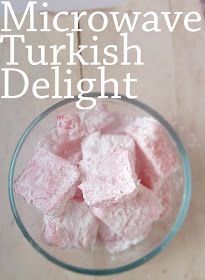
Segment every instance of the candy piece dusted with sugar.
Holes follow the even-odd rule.
[[[101,222],[99,222],[99,236],[102,241],[104,243],[107,250],[110,254],[115,254],[128,249],[131,247],[136,245],[145,239],[149,233],[151,229],[152,228],[147,228],[147,230],[143,233],[140,235],[139,233],[138,235],[136,234],[131,238],[124,236],[120,236],[117,234],[112,233],[112,232],[107,225]]]
[[[160,198],[161,203],[163,206],[164,210],[161,216],[166,216],[168,215],[172,205],[173,189],[174,182],[171,180],[173,179],[172,176],[167,178],[166,178],[160,182],[160,186],[154,186],[154,190],[159,200]]]
[[[103,130],[103,133],[108,134],[124,134],[125,132],[125,128],[131,123],[135,120],[135,117],[130,115],[124,114],[121,112],[116,112],[114,111],[110,114],[112,114],[113,121],[108,127]]]
[[[37,144],[37,149],[40,147],[57,155],[58,156],[68,160],[77,165],[82,158],[81,147],[80,145],[82,137],[85,135],[85,128],[80,119],[78,114],[62,114],[57,116],[56,124],[52,126],[47,134],[44,135]]]
[[[78,202],[71,199],[66,206],[64,214],[59,217],[44,216],[44,232],[43,236],[45,241],[49,244],[57,246],[64,248],[68,247],[71,248],[92,248],[95,243],[98,230],[98,221],[96,217],[92,213],[84,202]]]
[[[92,133],[99,130],[100,131],[102,131],[111,125],[111,124],[114,120],[113,114],[109,113],[105,104],[100,103],[96,105],[94,109],[89,110],[85,110],[79,113],[80,117],[86,128],[88,133]]]
[[[125,130],[127,134],[131,136],[135,140],[136,144],[136,148],[137,158],[137,173],[143,184],[151,189],[155,186],[160,186],[159,181],[162,180],[176,170],[177,164],[177,159],[175,153],[172,148],[170,143],[168,137],[163,129],[157,121],[150,117],[137,117],[133,123],[128,126]]]
[[[160,201],[154,193],[153,191],[141,186],[140,190],[135,198],[129,201],[114,205],[108,208],[106,207],[92,207],[92,211],[99,219],[101,221],[99,231],[100,237],[105,244],[108,251],[113,254],[122,251],[131,247],[132,246],[137,244],[146,238],[149,233],[151,229],[152,224],[159,219],[164,209]]]
[[[81,146],[80,145],[80,140],[78,140],[70,142],[67,140],[65,136],[59,136],[57,135],[55,130],[51,130],[51,131],[42,137],[37,144],[36,149],[37,150],[40,148],[55,154],[56,155],[71,162],[75,165],[77,165],[82,158]]]
[[[135,143],[133,139],[129,136],[120,134],[107,134],[103,135],[102,136],[100,132],[96,132],[91,134],[84,139],[81,144],[83,157],[84,159],[89,158],[96,154],[104,152],[108,153],[109,152],[111,153],[117,149],[121,148],[129,151],[134,160],[135,158]]]
[[[61,136],[63,135],[66,136],[68,141],[70,142],[76,140],[77,140],[83,137],[85,133],[85,129],[84,125],[81,120],[78,114],[76,113],[72,113],[74,114],[59,114],[57,117],[56,126],[56,130],[58,135]]]
[[[131,240],[140,239],[148,229],[150,229],[153,222],[158,220],[163,211],[164,210],[160,200],[155,194],[154,191],[150,190],[144,186],[140,186],[136,197],[128,201],[124,201],[119,203],[114,204],[109,207],[93,207],[91,208],[95,216],[99,218],[110,230],[110,234],[106,233],[102,239],[105,241],[109,241],[111,242],[121,240]]]
[[[61,157],[64,152],[67,148],[66,142],[64,138],[65,137],[59,137],[56,132],[56,129],[52,126],[46,134],[38,141],[36,146],[36,150],[40,149],[44,149]]]
[[[80,166],[82,174],[82,183],[78,186],[82,190],[85,201],[88,205],[98,206],[103,205],[108,205],[125,199],[129,199],[136,195],[138,189],[139,183],[137,178],[135,172],[134,162],[130,154],[127,150],[117,149],[111,153],[110,152],[100,153],[95,155],[91,158],[82,160],[80,163]]]
[[[58,215],[63,211],[64,207],[68,200],[74,196],[76,192],[80,174],[77,168],[72,164],[68,161],[61,158],[49,152],[42,149],[38,149],[35,153],[33,157],[18,178],[15,183],[15,191],[19,194],[26,200],[28,204],[31,204],[38,208],[42,213],[50,215]]]

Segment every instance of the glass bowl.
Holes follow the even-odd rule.
[[[189,206],[191,194],[191,175],[189,161],[184,147],[176,133],[170,125],[155,111],[146,105],[138,101],[121,96],[121,99],[113,99],[111,94],[107,94],[108,99],[99,99],[96,101],[106,103],[110,110],[124,113],[128,115],[145,116],[151,116],[159,122],[165,131],[178,158],[180,163],[177,172],[172,175],[173,185],[172,204],[171,211],[161,220],[153,224],[152,230],[146,239],[135,246],[123,252],[111,256],[104,247],[97,247],[92,251],[81,249],[63,249],[47,245],[42,241],[41,234],[43,224],[41,215],[34,207],[27,205],[21,197],[15,194],[13,186],[14,181],[30,158],[37,142],[54,121],[57,114],[64,112],[73,112],[77,111],[75,103],[79,98],[71,99],[66,99],[54,105],[44,112],[33,121],[25,131],[17,145],[11,161],[9,176],[9,195],[12,211],[18,226],[25,237],[36,250],[46,258],[57,265],[68,270],[84,274],[95,275],[108,275],[127,271],[143,264],[161,252],[170,242],[183,224]],[[101,94],[93,92],[90,96],[97,98]]]

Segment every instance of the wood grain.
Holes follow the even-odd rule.
[[[47,261],[30,246],[17,227],[13,219],[8,200],[7,183],[8,172],[10,160],[16,144],[22,134],[31,121],[39,114],[50,106],[58,101],[50,98],[45,100],[38,101],[30,92],[31,88],[23,98],[16,100],[0,100],[0,126],[1,130],[0,151],[0,175],[1,181],[0,186],[1,192],[0,215],[0,279],[7,279],[5,280],[18,279],[67,279],[67,272],[53,265]],[[25,53],[19,44],[16,49],[16,55],[20,64],[20,68],[24,70],[28,75],[32,84],[37,78],[45,77],[51,82],[51,89],[54,89],[53,76],[48,67],[36,66],[35,68],[26,63],[25,58]],[[46,45],[61,44],[66,43],[64,34],[53,32],[46,35],[39,32],[35,34],[27,33],[27,43],[36,46],[41,43]],[[0,44],[0,62],[2,68],[8,59],[8,43]],[[80,78],[80,66],[79,65],[72,67],[73,75],[73,91],[76,86],[75,84]],[[21,80],[14,77],[10,85],[14,95],[21,86]],[[62,85],[65,74],[66,65],[61,66],[61,75],[60,84]],[[63,19],[62,25],[71,25],[71,18]],[[3,77],[0,73],[0,90],[3,91]],[[62,54],[58,59],[63,63],[66,59],[66,55]],[[38,26],[42,26],[40,16],[37,20]],[[77,41],[77,33],[75,36],[76,48],[78,48]],[[35,57],[39,57],[37,51],[35,51]],[[61,87],[62,92],[65,92],[65,87]],[[52,14],[48,20],[52,21]],[[51,54],[49,54],[48,59],[51,60]]]
[[[129,43],[139,43],[143,50],[145,66],[141,67],[131,66],[127,68],[123,68],[118,65],[106,68],[108,77],[113,77],[119,80],[121,93],[125,92],[121,80],[128,71],[137,76],[139,80],[136,91],[140,99],[153,107],[166,117],[176,128],[183,140],[189,153],[193,172],[193,194],[190,211],[182,229],[168,248],[151,261],[141,267],[127,273],[110,277],[104,277],[100,279],[139,280],[205,280],[205,269],[204,265],[205,257],[204,249],[205,243],[205,226],[204,222],[205,210],[204,198],[205,192],[204,187],[205,177],[204,173],[205,167],[204,132],[205,107],[205,54],[204,50],[205,42],[204,24],[202,24],[203,30],[194,34],[185,31],[182,25],[179,25],[174,33],[164,31],[156,35],[146,34],[138,30],[129,37]],[[7,188],[7,180],[8,168],[11,154],[18,139],[29,122],[40,112],[55,102],[54,100],[38,101],[29,94],[17,102],[3,100],[0,105],[0,128],[2,132],[0,142],[0,166],[1,188],[0,219],[0,278],[8,280],[19,279],[51,279],[97,279],[97,277],[81,276],[61,269],[45,260],[32,248],[24,238],[13,221],[8,201]],[[159,11],[187,11],[196,10],[201,12],[201,8],[198,0],[169,0],[157,0],[153,1],[143,0],[130,0],[121,10],[128,11],[139,10],[143,12],[148,10]],[[119,35],[111,26],[108,31],[99,35],[100,58],[105,45],[113,43],[118,45],[121,50]],[[29,65],[25,63],[21,50],[17,47],[17,54],[21,63],[21,67],[29,73],[32,80],[37,79],[40,74],[47,77],[52,81],[51,73],[45,68],[39,67],[35,74]],[[50,44],[54,42],[63,43],[64,37],[52,32],[45,37],[41,34],[29,37],[28,41],[34,45],[40,41],[44,44]],[[86,27],[86,20],[81,20],[80,25],[85,29],[80,38],[82,44],[90,44],[93,33]],[[81,68],[83,77],[96,77],[96,67],[87,66]],[[0,61],[3,66],[9,51],[6,43],[0,46]],[[75,82],[80,78],[80,65],[73,68],[73,78]],[[19,85],[19,81],[14,79],[11,85],[14,91]],[[89,59],[92,55],[87,51],[84,58]],[[99,90],[99,83],[97,83],[95,90]],[[67,58],[61,56],[62,61]]]

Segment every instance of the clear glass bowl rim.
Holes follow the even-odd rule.
[[[15,169],[16,161],[23,145],[27,137],[39,122],[45,118],[48,114],[65,105],[68,103],[75,102],[79,100],[77,96],[72,99],[65,99],[57,103],[46,110],[33,120],[21,137],[16,147],[12,157],[10,165],[8,182],[9,198],[10,203],[13,215],[18,226],[24,236],[33,247],[48,260],[65,269],[82,274],[93,275],[99,276],[100,275],[110,275],[127,271],[135,268],[145,263],[161,252],[170,242],[174,237],[181,227],[186,217],[190,202],[192,188],[190,163],[185,149],[180,139],[173,128],[169,124],[162,116],[150,107],[136,99],[131,99],[121,95],[121,99],[117,99],[138,107],[146,112],[159,121],[169,134],[176,145],[181,159],[184,176],[184,192],[181,207],[174,224],[169,232],[159,245],[146,255],[143,257],[133,262],[126,265],[108,269],[87,269],[71,265],[60,260],[54,257],[44,250],[30,235],[24,226],[17,210],[13,188],[14,173]],[[94,92],[85,96],[99,97],[100,93]],[[110,93],[106,93],[109,99],[114,95]]]

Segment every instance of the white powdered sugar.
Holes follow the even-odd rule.
[[[92,248],[101,242],[111,254],[117,253],[130,248],[145,239],[152,229],[152,224],[158,220],[169,211],[171,203],[171,192],[173,185],[171,176],[176,169],[178,163],[169,138],[159,123],[150,117],[134,117],[130,115],[126,116],[116,111],[110,112],[105,104],[101,103],[92,110],[76,113],[63,113],[58,115],[56,120],[37,144],[32,158],[17,179],[14,186],[16,193],[22,196],[27,203],[36,207],[42,214],[44,221],[43,239],[47,244],[64,248]]]
[[[91,248],[95,245],[98,229],[98,221],[96,217],[92,213],[84,202],[78,202],[74,200],[70,200],[65,209],[63,214],[59,217],[55,217],[47,216],[44,217],[44,225],[45,223],[44,232],[44,236],[43,234],[44,239],[47,243],[52,245],[56,245],[62,248],[67,248],[65,247],[74,248]]]

